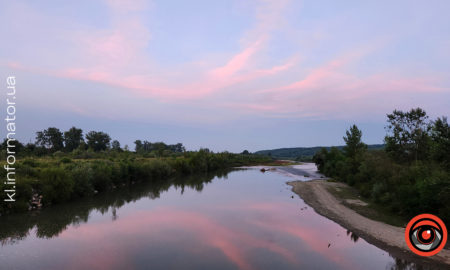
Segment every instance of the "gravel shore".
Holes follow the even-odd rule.
[[[287,182],[292,186],[292,190],[297,194],[318,213],[336,222],[347,229],[350,230],[370,243],[375,245],[389,252],[398,258],[429,265],[434,269],[450,269],[450,250],[444,249],[436,255],[427,258],[416,255],[410,251],[405,242],[404,235],[405,228],[397,227],[367,218],[361,215],[344,205],[341,200],[337,198],[328,191],[327,187],[334,187],[338,186],[345,187],[345,183],[330,182],[323,180],[313,180],[309,181],[299,181]]]

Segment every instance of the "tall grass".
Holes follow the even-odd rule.
[[[27,158],[20,160],[16,163],[17,201],[13,203],[0,203],[0,214],[24,211],[28,209],[30,200],[33,194],[43,195],[42,202],[44,206],[68,201],[128,185],[135,182],[153,182],[167,181],[171,176],[182,175],[203,174],[237,166],[248,165],[271,161],[266,157],[251,155],[245,155],[226,153],[212,153],[206,150],[201,150],[197,152],[187,152],[179,155],[162,158],[149,158],[133,153],[125,153],[112,156],[105,153],[92,158],[85,159],[79,158],[84,153],[75,153],[70,156],[62,153],[52,157],[32,158]],[[5,171],[0,169],[0,176],[5,177]],[[0,182],[0,189],[5,189],[3,181]]]

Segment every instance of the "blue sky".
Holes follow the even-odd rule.
[[[52,126],[65,130],[74,125],[86,131],[102,129],[120,142],[132,146],[135,139],[172,143],[183,142],[189,150],[207,147],[215,151],[237,151],[299,146],[340,145],[346,129],[355,122],[363,131],[363,140],[368,143],[382,143],[386,114],[395,109],[407,110],[419,106],[425,109],[432,118],[449,114],[450,96],[450,25],[448,18],[449,1],[287,1],[127,1],[123,0],[67,1],[0,1],[0,68],[1,77],[13,75],[17,78],[17,108],[18,138],[26,142],[33,140],[35,131]]]

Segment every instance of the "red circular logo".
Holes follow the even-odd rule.
[[[422,214],[417,216],[410,220],[406,228],[405,233],[405,239],[408,246],[415,254],[422,256],[431,256],[437,254],[445,246],[447,239],[447,230],[442,220],[436,216],[429,214]]]

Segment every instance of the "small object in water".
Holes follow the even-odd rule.
[[[291,198],[294,198],[294,196],[291,196]]]
[[[329,248],[331,244],[329,242],[328,247]]]
[[[260,171],[264,173],[266,170],[265,168],[261,168]]]

